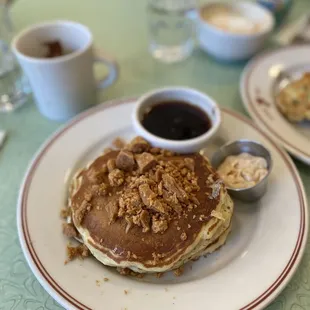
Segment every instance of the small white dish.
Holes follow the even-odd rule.
[[[307,121],[296,123],[289,122],[279,111],[276,105],[276,95],[279,90],[283,81],[281,77],[283,72],[293,80],[300,78],[304,72],[310,72],[310,47],[306,45],[288,47],[262,54],[249,63],[244,70],[240,85],[240,90],[244,106],[247,110],[252,118],[260,127],[264,131],[275,141],[280,144],[295,157],[310,165],[310,122]]]
[[[308,222],[308,212],[306,195],[298,173],[290,157],[248,119],[230,110],[222,109],[223,122],[215,138],[210,141],[209,151],[231,140],[246,138],[258,141],[268,148],[274,161],[274,166],[270,174],[268,190],[262,199],[250,208],[246,204],[236,201],[231,233],[225,245],[219,250],[198,261],[186,264],[184,274],[180,277],[174,277],[172,273],[167,273],[161,279],[148,274],[142,279],[120,276],[113,268],[106,267],[91,258],[82,261],[76,260],[65,265],[67,239],[62,233],[62,221],[59,214],[66,200],[70,179],[77,171],[99,155],[117,136],[128,140],[135,135],[129,115],[135,107],[137,101],[125,99],[103,104],[87,111],[77,117],[51,137],[39,151],[31,163],[21,187],[17,211],[17,224],[20,243],[27,261],[34,274],[47,292],[66,309],[74,310],[107,309],[161,310],[175,309],[180,310],[199,309],[222,310],[257,310],[265,308],[289,282],[297,267],[307,244]],[[110,279],[105,283],[104,278]]]
[[[204,5],[200,10],[198,26],[198,39],[201,48],[211,55],[220,60],[227,61],[239,61],[248,59],[260,50],[273,30],[274,24],[274,17],[267,9],[257,4],[249,2],[238,1],[231,3],[227,3],[215,2]],[[250,33],[245,33],[221,28],[204,19],[202,15],[215,14],[222,10],[231,12],[232,16],[237,14],[254,23],[259,26],[256,30]],[[240,24],[240,21],[232,21],[231,25],[233,26],[233,22]]]
[[[189,153],[196,152],[203,148],[211,137],[215,134],[219,127],[221,122],[221,115],[220,110],[216,102],[208,96],[194,89],[182,87],[171,87],[167,88],[162,88],[145,94],[139,99],[132,113],[132,119],[134,128],[137,134],[143,137],[153,145],[159,147],[175,152],[182,153]],[[162,102],[171,101],[181,101],[198,107],[206,113],[211,121],[211,128],[206,133],[194,138],[186,140],[171,140],[159,137],[151,133],[145,129],[141,122],[145,112],[149,110],[153,106]]]

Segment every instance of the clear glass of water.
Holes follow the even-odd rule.
[[[30,87],[26,78],[23,74],[13,54],[10,49],[10,42],[13,34],[9,13],[9,9],[7,4],[1,4],[0,5],[0,112],[9,112],[14,110],[24,104],[28,100],[30,92]]]
[[[148,3],[147,10],[149,37],[149,49],[154,58],[164,62],[169,63],[180,61],[188,57],[192,53],[195,43],[196,23],[197,5],[196,0],[149,0]]]

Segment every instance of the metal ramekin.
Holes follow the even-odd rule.
[[[267,189],[268,178],[272,169],[272,160],[270,152],[261,144],[257,142],[249,140],[243,139],[227,143],[218,149],[213,155],[211,161],[212,166],[217,169],[227,156],[232,155],[237,155],[244,152],[250,154],[254,156],[258,156],[262,157],[266,159],[267,163],[268,174],[258,183],[252,187],[246,188],[237,189],[226,186],[230,194],[234,197],[243,201],[250,202],[255,201],[261,198],[265,193]]]

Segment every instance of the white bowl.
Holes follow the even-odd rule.
[[[168,88],[163,88],[149,92],[141,97],[138,101],[133,112],[132,117],[134,128],[137,134],[141,136],[151,143],[153,146],[162,148],[179,153],[191,153],[196,152],[205,147],[207,142],[217,131],[221,122],[221,115],[220,110],[215,101],[208,96],[196,90],[182,87],[172,87]],[[141,122],[145,112],[149,110],[151,106],[169,100],[174,101],[176,100],[185,102],[197,106],[207,113],[211,122],[211,128],[205,133],[197,137],[191,139],[178,141],[174,140],[171,140],[159,137],[151,133],[144,128]]]
[[[266,9],[258,4],[250,2],[237,1],[232,3],[223,3],[219,2],[207,4],[201,8],[198,23],[198,39],[201,48],[211,55],[220,60],[227,61],[239,61],[249,59],[263,47],[267,39],[270,35],[274,27],[275,22],[272,14]],[[205,10],[212,10],[223,9],[221,8],[231,10],[240,14],[259,24],[260,28],[255,32],[247,34],[243,33],[238,33],[227,30],[224,30],[210,23],[201,17],[201,13]]]

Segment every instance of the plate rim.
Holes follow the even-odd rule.
[[[266,51],[253,59],[247,64],[243,70],[241,77],[239,86],[239,90],[241,95],[243,105],[246,109],[249,114],[257,124],[262,126],[261,130],[263,131],[273,139],[277,141],[280,144],[289,152],[294,156],[308,165],[310,165],[310,153],[305,152],[284,138],[272,129],[264,119],[260,115],[258,111],[255,107],[255,103],[251,99],[249,93],[249,89],[248,85],[251,75],[255,69],[259,66],[260,62],[269,57],[281,52],[291,52],[296,49],[305,48],[310,50],[310,47],[305,45],[300,44],[298,45],[290,46]]]
[[[60,304],[65,307],[72,306],[76,309],[87,310],[91,309],[76,299],[68,293],[53,279],[40,261],[31,243],[26,217],[27,199],[32,178],[41,160],[50,147],[61,135],[81,121],[90,116],[100,111],[122,104],[131,103],[137,100],[135,96],[134,98],[128,98],[116,99],[102,103],[82,113],[69,122],[65,124],[46,140],[33,157],[29,164],[20,188],[17,205],[17,225],[19,240],[25,258],[29,266],[36,278],[48,293]],[[293,177],[299,197],[300,207],[300,219],[299,232],[295,247],[290,259],[277,279],[261,294],[254,300],[241,308],[240,310],[248,310],[261,309],[267,305],[278,295],[293,276],[300,262],[305,250],[308,234],[308,218],[307,199],[302,181],[295,165],[292,160],[284,150],[279,146],[263,131],[253,122],[248,118],[232,110],[221,107],[221,111],[229,114],[250,126],[257,131],[274,146],[284,160]]]

